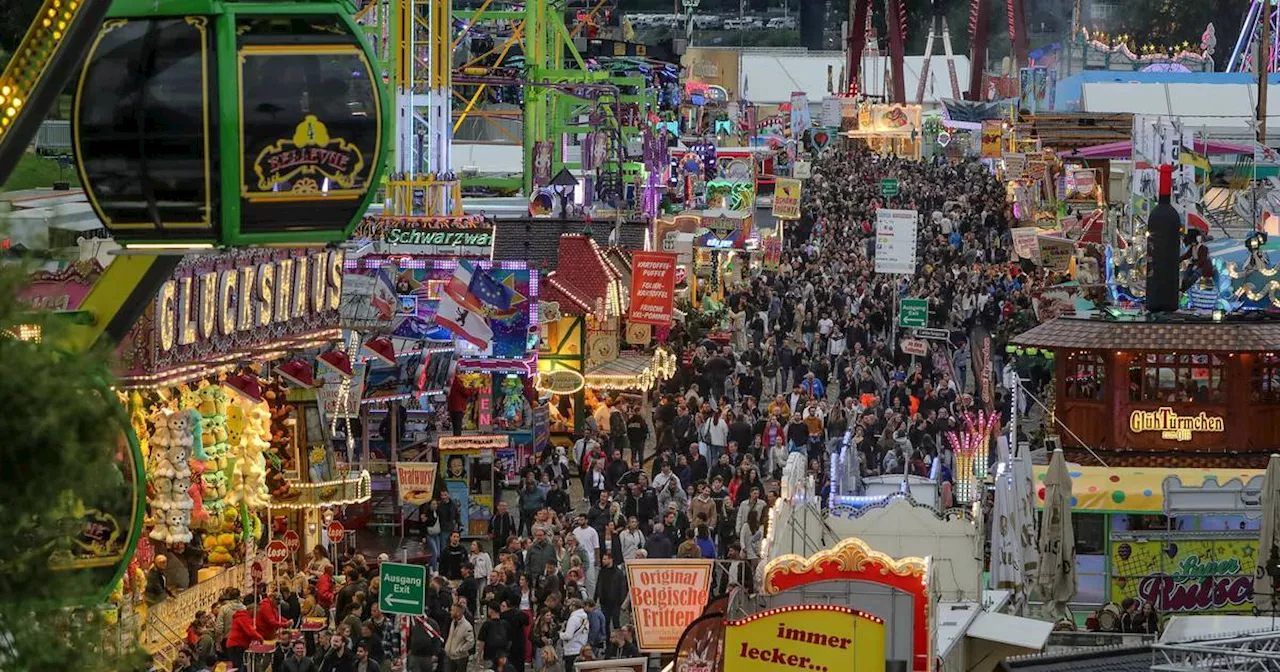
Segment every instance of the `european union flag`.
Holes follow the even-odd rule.
[[[468,286],[468,292],[474,296],[479,302],[490,306],[499,311],[505,311],[510,309],[514,293],[512,289],[494,279],[491,275],[475,267],[472,273],[471,281]]]

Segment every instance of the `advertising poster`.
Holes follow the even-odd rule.
[[[533,456],[541,455],[544,450],[550,445],[550,409],[548,405],[543,404],[533,410]]]
[[[672,252],[635,252],[632,256],[632,277],[630,295],[630,311],[629,318],[631,322],[661,326],[669,326],[672,321],[677,257]]]
[[[396,464],[397,483],[400,501],[403,507],[413,509],[429,501],[434,495],[434,487],[436,479],[437,463],[416,463],[400,462]]]
[[[790,113],[789,122],[793,138],[799,139],[805,131],[812,127],[812,121],[806,92],[792,92],[790,99]]]
[[[1011,229],[1012,242],[1015,259],[1025,259],[1038,264],[1040,260],[1037,236],[1039,230],[1035,227],[1019,227]]]
[[[737,621],[729,621],[725,623],[724,672],[753,672],[767,667],[782,666],[794,669],[860,672],[882,672],[886,669],[885,628],[883,619],[844,607],[828,605],[774,608]]]
[[[763,247],[763,267],[765,271],[775,272],[779,271],[782,251],[782,242],[780,237],[775,236],[771,236],[763,239],[762,243]]]
[[[1255,570],[1257,565],[1258,539],[1250,539],[1158,540],[1154,539],[1111,542],[1111,601],[1119,602],[1129,596],[1144,604],[1152,603],[1161,614],[1186,613],[1251,613]]]
[[[838,127],[841,122],[841,99],[834,97],[824,97],[821,104],[820,121],[822,126],[829,127]]]
[[[877,209],[876,216],[875,273],[914,274],[916,269],[917,229],[919,214],[914,210],[903,210]]]
[[[707,612],[693,621],[680,637],[675,652],[675,672],[718,672],[722,669],[721,664],[723,659],[725,626],[723,608],[713,608],[709,607]]]
[[[395,366],[371,360],[363,395],[365,401],[373,400],[400,398],[416,394],[418,375],[423,367],[423,355],[420,351],[405,357],[397,357]]]
[[[1032,114],[1049,111],[1051,107],[1050,75],[1048,69],[1044,67],[1030,67],[1020,69],[1019,92],[1019,109],[1028,111]]]
[[[1040,262],[1045,269],[1055,272],[1064,273],[1069,269],[1070,261],[1074,253],[1074,244],[1070,241],[1041,236],[1038,240]]]
[[[317,381],[320,385],[317,391],[317,399],[323,422],[327,423],[334,418],[355,418],[359,416],[359,406],[364,393],[367,365],[366,361],[352,361],[353,376],[347,378],[336,372],[328,371],[317,377]]]
[[[675,650],[686,627],[702,614],[709,598],[713,563],[708,560],[635,559],[625,563],[636,631],[636,642],[641,651],[666,652]]]
[[[1006,179],[1013,180],[1026,179],[1028,171],[1027,155],[1019,153],[1004,154],[1005,175]]]
[[[782,219],[799,219],[802,185],[802,181],[797,179],[777,178],[775,185],[775,189],[772,207],[772,213],[775,218]]]
[[[1002,155],[1001,140],[1002,128],[1000,120],[985,120],[982,122],[981,141],[981,157],[989,159],[999,159]]]

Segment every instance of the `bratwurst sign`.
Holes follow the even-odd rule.
[[[758,613],[745,619],[725,622],[724,672],[781,672],[791,670],[807,672],[882,672],[886,669],[884,621],[876,616],[843,607],[828,605],[808,605],[777,608]]]

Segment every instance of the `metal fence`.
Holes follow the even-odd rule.
[[[70,154],[72,150],[72,137],[71,122],[66,120],[45,120],[41,125],[35,137],[33,144],[36,153],[44,156],[64,154]]]

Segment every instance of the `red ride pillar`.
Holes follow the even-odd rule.
[[[1009,23],[1009,34],[1015,58],[1015,75],[1017,74],[1016,69],[1030,66],[1028,55],[1029,51],[1029,40],[1027,24],[1027,17],[1023,0],[1007,0],[1007,11]]]
[[[859,81],[862,55],[867,40],[866,29],[867,16],[869,11],[870,0],[852,0],[850,4],[851,13],[847,39],[847,62],[845,71],[847,79],[846,94],[855,96],[859,91]]]
[[[905,18],[905,10],[902,0],[886,0],[886,15],[891,63],[891,70],[893,81],[893,93],[892,102],[900,104],[906,104],[904,74],[905,44],[906,37]],[[927,72],[920,75],[927,76]]]
[[[985,89],[984,72],[985,74],[988,29],[987,24],[989,23],[987,5],[985,0],[971,0],[971,13],[969,27],[971,42],[970,62],[971,66],[969,88],[965,96],[965,100],[979,101],[984,99]]]

